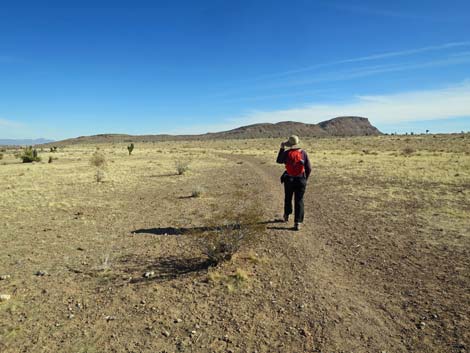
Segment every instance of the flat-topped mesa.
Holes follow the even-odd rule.
[[[285,137],[294,134],[305,137],[349,136],[363,136],[380,135],[381,133],[378,129],[371,125],[368,119],[363,117],[349,116],[345,116],[336,118],[316,124],[312,124],[290,121],[284,121],[276,123],[262,123],[244,126],[228,131],[203,135],[199,135],[200,139],[208,136],[219,139],[228,138],[240,139],[247,138],[262,138]]]
[[[317,124],[330,135],[335,136],[366,136],[381,135],[381,132],[377,128],[370,124],[369,120],[365,117],[351,116],[343,116],[328,120]]]
[[[166,141],[179,140],[208,140],[270,138],[285,138],[293,134],[299,135],[303,138],[308,137],[351,136],[367,136],[380,135],[381,133],[378,129],[371,125],[368,119],[363,117],[349,116],[342,116],[316,124],[312,124],[290,121],[284,121],[276,123],[260,123],[244,126],[226,131],[196,135],[168,135],[164,134],[156,135],[140,135],[110,134],[103,134],[91,136],[83,136],[62,141],[54,142],[54,145],[61,145],[87,143],[120,143]]]

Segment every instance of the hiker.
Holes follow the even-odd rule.
[[[311,164],[306,151],[302,150],[299,145],[300,141],[298,136],[292,134],[286,142],[282,142],[280,148],[276,161],[280,164],[285,164],[286,170],[281,177],[281,183],[284,183],[285,194],[284,213],[284,222],[288,222],[290,213],[292,215],[292,199],[294,195],[294,208],[295,212],[294,217],[294,230],[299,231],[304,218],[304,201],[303,199],[307,183],[307,180],[311,172]],[[289,146],[288,150],[284,149]]]

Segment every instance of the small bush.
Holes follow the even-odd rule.
[[[192,190],[191,195],[192,197],[196,198],[201,196],[205,191],[202,187],[196,187]]]
[[[176,170],[178,175],[182,175],[188,171],[189,170],[189,166],[190,162],[188,161],[176,161],[175,164]]]
[[[128,146],[127,147],[129,155],[131,155],[134,149],[134,144],[132,143]]]
[[[2,160],[4,156],[1,152],[0,155],[0,160]]]
[[[96,172],[95,176],[96,182],[101,183],[99,182],[103,182],[105,178],[105,172],[101,169],[97,169]]]
[[[23,153],[18,157],[21,158],[23,163],[27,163],[38,162],[42,159],[38,156],[38,153],[36,149],[33,149],[31,146],[23,150]]]
[[[93,154],[90,159],[90,164],[98,169],[96,169],[95,178],[96,182],[101,182],[103,181],[105,177],[105,173],[103,169],[104,169],[107,163],[107,161],[105,155],[98,150],[100,149],[97,149]]]
[[[402,155],[406,156],[410,156],[416,152],[416,150],[411,147],[407,147],[402,150]]]
[[[254,246],[264,231],[264,226],[262,222],[263,210],[258,202],[253,201],[248,195],[242,195],[242,193],[237,193],[232,201],[225,203],[225,207],[213,212],[209,222],[210,226],[205,227],[203,231],[193,234],[192,238],[196,247],[203,255],[207,257],[209,263],[215,266],[222,262],[231,260],[234,254],[238,252],[242,247],[248,248]]]
[[[97,150],[97,151],[94,152],[90,159],[90,164],[98,168],[103,168],[106,164],[106,159],[103,153],[102,153]]]

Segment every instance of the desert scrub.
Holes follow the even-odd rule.
[[[208,274],[208,281],[217,284],[221,284],[225,286],[230,293],[241,287],[249,281],[249,274],[244,270],[238,267],[234,273],[229,275],[222,274],[216,271],[210,271]]]
[[[38,155],[38,153],[36,149],[34,149],[30,146],[31,147],[26,148],[20,156],[19,158],[22,159],[22,162],[25,163],[39,162],[41,159]]]
[[[191,193],[191,197],[197,198],[201,196],[205,191],[205,189],[199,186],[195,186],[197,187],[194,187]]]
[[[106,176],[104,170],[100,169],[97,169],[95,174],[95,178],[96,182],[101,183],[99,182],[103,182]]]
[[[191,237],[195,246],[207,259],[210,264],[215,266],[222,262],[231,260],[234,254],[244,247],[246,249],[254,247],[259,240],[265,228],[262,222],[263,213],[263,209],[257,200],[253,200],[252,195],[245,195],[241,192],[236,192],[229,201],[224,203],[224,207],[220,207],[212,213],[207,226],[202,228],[202,231],[195,232]]]
[[[134,149],[134,144],[132,143],[128,146],[127,145],[127,149],[130,157],[130,155],[131,155]]]
[[[105,179],[105,174],[104,169],[107,163],[105,155],[98,150],[93,153],[93,154],[90,159],[90,164],[95,167],[96,167],[95,178],[96,182],[101,182]]]
[[[176,171],[178,175],[182,175],[188,171],[190,162],[188,161],[178,160],[180,161],[176,161],[175,164]]]
[[[0,153],[0,160],[2,160],[4,156],[3,153]]]
[[[410,156],[416,152],[416,150],[414,148],[410,147],[405,147],[402,151],[402,155],[405,156]]]
[[[90,159],[90,164],[98,168],[104,168],[106,165],[106,159],[105,155],[98,150],[94,152]]]

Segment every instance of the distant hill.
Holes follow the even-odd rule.
[[[290,135],[295,134],[301,137],[355,136],[363,136],[380,135],[381,133],[378,129],[371,125],[368,119],[363,117],[347,116],[336,118],[316,124],[309,124],[290,121],[275,123],[263,123],[250,125],[237,128],[232,130],[220,132],[195,135],[137,135],[115,134],[104,134],[89,136],[82,136],[75,138],[54,142],[54,145],[65,145],[87,143],[119,143],[164,141],[179,140],[245,139],[262,138],[286,138]]]
[[[44,144],[54,142],[53,140],[43,139],[45,138],[40,138],[38,139],[0,139],[0,145],[5,146],[29,146],[33,145]]]

